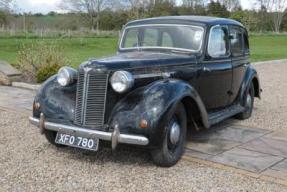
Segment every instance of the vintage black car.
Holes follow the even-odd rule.
[[[242,24],[234,20],[212,17],[190,16],[175,16],[173,17],[162,17],[132,21],[124,26],[119,44],[118,53],[114,56],[101,59],[91,59],[81,64],[77,70],[69,67],[61,68],[58,74],[47,80],[37,94],[33,106],[33,117],[29,117],[31,123],[38,126],[49,142],[57,146],[70,146],[97,151],[103,140],[110,142],[113,150],[120,143],[145,146],[150,150],[154,163],[160,166],[173,166],[181,157],[184,150],[187,129],[209,128],[213,125],[233,116],[239,119],[246,119],[250,117],[253,109],[254,97],[260,97],[261,90],[257,73],[249,62],[249,50],[248,33]]]

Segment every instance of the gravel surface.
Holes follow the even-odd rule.
[[[285,187],[280,185],[241,175],[233,172],[210,167],[196,163],[192,163],[182,160],[175,166],[171,168],[160,168],[153,165],[146,150],[122,146],[114,153],[109,149],[102,149],[96,153],[69,148],[57,148],[51,145],[41,136],[36,128],[28,123],[27,116],[22,114],[0,110],[0,191],[93,191],[212,191],[216,192],[249,191],[265,191],[276,192],[287,191]],[[251,119],[240,123],[241,124],[275,130],[286,130],[287,106],[286,98],[287,88],[287,67],[283,64],[276,64],[276,66],[263,65],[257,66],[263,86],[264,92],[260,101],[256,101],[254,114]]]
[[[261,100],[257,99],[255,101],[254,108],[254,112],[251,118],[247,120],[243,121],[238,121],[234,120],[234,122],[243,125],[250,126],[277,131],[287,132],[287,70],[287,62],[280,62],[273,64],[268,64],[255,65],[255,67],[258,71],[262,89],[263,89],[262,98]]]
[[[37,129],[29,124],[26,117],[15,113],[0,111],[0,149],[1,153],[0,160],[0,181],[1,191],[110,191],[224,191],[228,192],[235,191],[268,191],[277,192],[287,190],[279,185],[244,176],[234,173],[209,167],[196,163],[192,163],[182,160],[175,166],[171,168],[160,168],[153,165],[148,154],[145,150],[131,148],[123,146],[117,151],[112,153],[109,149],[102,149],[99,153],[95,153],[69,148],[57,148],[49,144],[39,133]]]

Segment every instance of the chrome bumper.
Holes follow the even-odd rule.
[[[149,141],[147,137],[142,136],[123,134],[120,133],[118,128],[115,128],[113,132],[107,132],[88,129],[81,128],[81,127],[66,125],[50,122],[45,121],[44,115],[42,113],[40,119],[32,117],[29,117],[29,119],[30,123],[40,128],[42,134],[44,129],[58,132],[60,131],[69,134],[75,134],[78,136],[90,138],[97,138],[101,140],[111,141],[112,143],[112,148],[115,149],[118,143],[132,144],[137,145],[141,145],[143,146],[148,145]]]

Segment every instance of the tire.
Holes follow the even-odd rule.
[[[252,114],[254,105],[254,97],[255,93],[253,83],[251,83],[249,88],[248,93],[247,91],[244,97],[244,109],[245,107],[244,111],[236,115],[235,117],[240,120],[244,120],[250,118]]]
[[[48,142],[53,145],[57,147],[64,147],[66,146],[62,145],[55,143],[55,139],[56,139],[57,132],[54,131],[44,130],[44,134]]]
[[[182,103],[178,103],[178,104],[171,117],[164,127],[164,134],[163,141],[160,142],[161,144],[158,148],[151,150],[151,155],[154,163],[159,166],[164,167],[170,167],[176,164],[181,158],[184,151],[185,144],[186,138],[186,131],[187,125],[186,112],[184,107]],[[177,129],[178,130],[180,131],[178,135],[178,133]],[[174,137],[171,136],[172,132]]]

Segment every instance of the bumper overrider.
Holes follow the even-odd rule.
[[[58,132],[63,132],[69,134],[75,134],[78,136],[89,138],[94,138],[107,141],[111,141],[112,145],[112,149],[115,149],[118,143],[137,145],[145,146],[149,144],[149,140],[147,137],[135,135],[125,134],[121,134],[118,128],[116,127],[115,127],[113,132],[107,132],[95,130],[87,129],[81,127],[68,125],[60,124],[46,121],[43,113],[41,113],[40,118],[30,117],[29,118],[30,123],[40,128],[40,131],[43,135],[44,131],[44,130],[48,130]]]

